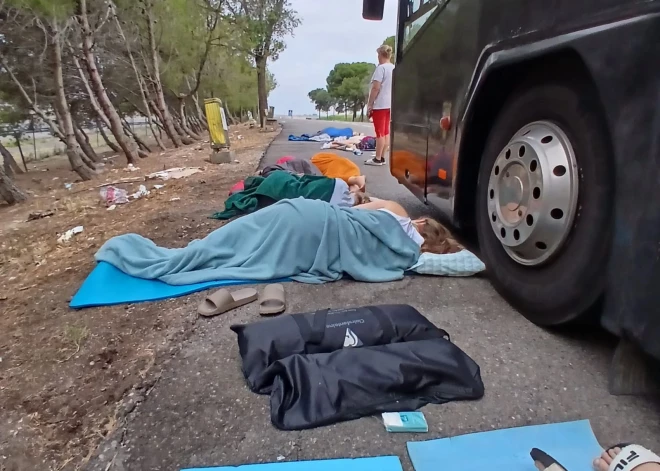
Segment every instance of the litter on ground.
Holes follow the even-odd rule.
[[[138,199],[144,196],[146,196],[150,194],[150,193],[149,189],[148,191],[145,185],[140,185],[138,191],[132,194],[131,197],[134,199]]]
[[[61,235],[58,239],[58,243],[61,243],[69,241],[73,236],[77,234],[82,233],[84,229],[83,226],[77,226],[71,229],[70,229]]]
[[[159,179],[164,180],[185,178],[194,174],[201,172],[201,169],[197,167],[181,167],[177,168],[172,168],[165,170],[149,174],[144,178],[148,179]]]
[[[100,196],[103,201],[109,206],[119,204],[125,204],[129,202],[128,195],[127,191],[123,189],[112,186],[108,186],[100,189]]]

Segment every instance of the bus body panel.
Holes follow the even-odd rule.
[[[484,82],[491,71],[557,50],[569,48],[578,54],[590,72],[601,100],[612,143],[616,180],[615,224],[602,323],[609,331],[632,339],[654,358],[660,357],[660,302],[660,207],[654,191],[660,184],[660,15],[660,1],[593,0],[589,2],[522,0],[449,0],[418,32],[409,49],[400,52],[395,74],[395,91],[393,99],[392,173],[418,196],[440,209],[455,226],[462,225],[456,214],[456,186],[463,168],[481,157],[464,153],[463,136],[468,134],[470,119],[481,110],[473,106]],[[440,129],[439,122],[443,115],[450,115],[453,124],[449,132]],[[421,162],[426,164],[426,176],[419,175]],[[422,151],[426,125],[427,152]],[[418,164],[408,173],[401,169]]]

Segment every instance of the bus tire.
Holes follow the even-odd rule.
[[[503,107],[491,128],[481,160],[477,187],[476,222],[480,253],[495,288],[509,303],[536,325],[556,326],[586,319],[604,292],[610,246],[614,201],[614,172],[607,130],[599,111],[601,107],[597,99],[590,94],[588,88],[562,83],[539,83],[514,92]],[[531,123],[544,123],[564,138],[569,145],[561,148],[574,150],[564,154],[573,156],[574,174],[578,184],[575,199],[565,198],[560,186],[549,184],[543,188],[544,193],[535,201],[531,195],[516,209],[518,196],[525,193],[525,174],[515,169],[524,168],[524,163],[510,163],[511,173],[521,173],[517,181],[506,171],[496,180],[496,167],[504,163],[507,146],[518,146],[524,129],[534,129],[525,138],[532,136],[541,125]],[[553,235],[556,248],[550,257],[540,263],[535,251],[546,245],[532,240],[555,232],[547,230],[534,234],[535,230],[551,227],[557,221],[547,220],[547,226],[535,226],[525,243],[525,252],[509,244],[513,226],[497,226],[514,220],[523,210],[530,213],[538,204],[541,209],[538,215],[539,225],[547,216],[548,203],[542,200],[546,193],[562,203],[570,213],[570,200],[575,208],[570,222],[565,221],[563,241]],[[527,190],[536,183],[548,181],[529,173]],[[541,147],[539,162],[547,155]],[[493,199],[493,186],[497,186],[498,196]],[[544,176],[549,173],[538,164]],[[525,215],[519,224],[531,219]],[[537,156],[533,149],[528,155]]]

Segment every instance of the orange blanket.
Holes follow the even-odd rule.
[[[325,176],[329,178],[339,178],[343,180],[348,184],[348,178],[353,177],[360,176],[361,174],[359,167],[355,163],[348,159],[337,155],[333,153],[321,152],[313,156],[311,161],[321,172]]]

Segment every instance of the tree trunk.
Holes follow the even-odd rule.
[[[156,97],[156,104],[160,114],[161,121],[168,135],[176,147],[180,147],[183,141],[177,131],[174,125],[165,100],[162,84],[160,76],[159,53],[157,47],[154,28],[154,22],[149,2],[145,2],[144,14],[146,15],[150,52],[153,74],[152,80],[154,85]]]
[[[100,162],[101,160],[92,147],[88,140],[86,135],[82,129],[78,124],[74,122],[74,131],[76,139],[80,147],[85,155],[93,162]]]
[[[122,120],[123,128],[125,134],[133,138],[138,145],[140,149],[141,149],[147,152],[152,152],[151,148],[140,138],[136,135],[130,127],[126,120]],[[144,152],[143,158],[149,156]]]
[[[109,127],[119,146],[124,151],[128,163],[135,163],[137,158],[136,149],[126,140],[122,134],[122,127],[119,115],[114,107],[107,94],[100,75],[96,66],[96,60],[92,49],[94,41],[94,33],[89,23],[87,12],[87,0],[78,0],[78,20],[81,27],[82,39],[82,46],[84,57],[84,61],[94,94],[109,122]]]
[[[19,150],[20,156],[21,154],[21,159],[23,164],[24,170],[26,173],[28,171],[24,153],[22,149],[21,143],[20,140],[20,136],[15,136],[16,144]],[[21,172],[18,173],[22,173],[22,170]]]
[[[203,130],[200,123],[199,122],[194,116],[190,115],[188,116],[187,117],[188,125],[196,134],[201,135],[202,132],[203,134]]]
[[[19,167],[12,154],[0,143],[0,155],[2,155],[4,162],[4,170],[7,175],[11,177],[16,173],[23,173],[23,170]]]
[[[194,94],[192,97],[195,107],[197,113],[197,117],[201,124],[204,130],[208,130],[208,123],[199,103],[199,99],[197,94]]]
[[[188,136],[180,125],[178,120],[176,114],[173,113],[169,116],[172,116],[172,122],[173,126],[180,137],[181,142],[186,145],[189,145],[195,143],[195,140]]]
[[[115,24],[120,35],[125,44],[129,58],[140,89],[140,93],[145,109],[146,115],[150,129],[157,144],[162,150],[166,150],[166,147],[160,137],[160,132],[157,134],[153,126],[152,121],[151,111],[148,104],[147,97],[146,85],[144,82],[144,78],[137,68],[133,54],[118,17],[114,3],[110,2],[113,14]]]
[[[179,105],[180,125],[185,134],[191,137],[196,140],[201,140],[202,138],[189,128],[187,124],[187,118],[185,104],[185,100],[179,97]]]
[[[364,120],[364,107],[362,107],[360,111],[360,121],[363,122]]]
[[[51,45],[54,70],[55,85],[55,107],[60,118],[58,123],[64,136],[64,142],[66,146],[66,152],[73,170],[80,176],[82,180],[91,180],[95,174],[92,168],[85,164],[81,154],[80,148],[76,140],[71,116],[68,105],[64,86],[62,64],[62,54],[60,32],[57,24],[54,20],[52,25],[53,39],[53,44]]]
[[[20,202],[25,201],[28,197],[17,187],[16,187],[12,180],[6,173],[3,167],[4,166],[0,166],[0,198],[1,198],[11,205]],[[0,149],[4,149],[4,145],[0,144]]]
[[[257,71],[257,76],[259,111],[259,119],[261,128],[265,126],[266,118],[266,110],[268,109],[267,90],[267,75],[266,73],[267,57],[256,55],[255,60]]]
[[[33,110],[49,127],[55,136],[64,141],[64,133],[54,121],[40,108],[37,105],[28,94],[23,86],[8,66],[4,57],[0,52],[0,63],[16,86],[20,94]],[[35,160],[37,157],[35,154]]]
[[[100,120],[96,119],[98,120],[96,122],[98,131],[106,144],[111,150],[118,153],[121,152],[121,148],[119,146],[109,139],[104,129],[104,127]]]

